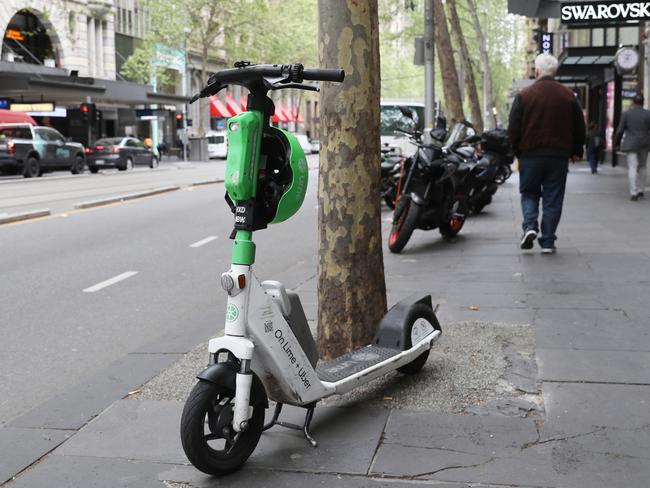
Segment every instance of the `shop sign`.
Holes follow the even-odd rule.
[[[543,54],[553,54],[553,34],[548,32],[542,32],[540,35],[540,52]]]
[[[5,38],[14,40],[19,41],[23,41],[25,40],[25,36],[23,35],[21,31],[14,29],[7,29],[5,33]]]
[[[561,6],[561,15],[562,23],[567,24],[572,24],[602,22],[618,22],[650,20],[650,1],[637,2],[615,1],[587,1],[585,2],[563,2]]]
[[[9,109],[10,105],[10,100],[8,99],[0,99],[0,109]]]
[[[55,109],[55,104],[51,102],[39,102],[35,103],[10,103],[10,111],[31,112],[53,112]]]

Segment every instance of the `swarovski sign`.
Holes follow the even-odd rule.
[[[587,2],[563,2],[561,8],[561,18],[563,23],[568,24],[601,22],[618,22],[648,20],[650,19],[650,1],[641,2],[609,1],[589,1]]]

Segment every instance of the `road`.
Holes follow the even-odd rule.
[[[55,214],[74,208],[74,204],[118,194],[124,194],[173,185],[185,185],[223,178],[225,170],[225,160],[216,160],[208,162],[163,162],[155,169],[140,167],[128,172],[122,172],[114,169],[101,171],[97,174],[72,175],[68,172],[60,171],[47,174],[40,178],[25,179],[21,176],[0,176],[0,214],[6,213],[11,214],[24,211],[48,208]]]
[[[209,163],[185,169],[149,170],[77,177],[47,177],[34,181],[3,181],[0,185],[0,212],[21,210],[33,205],[51,207],[57,212],[52,217],[0,226],[0,331],[3,340],[0,361],[0,425],[76,428],[125,393],[124,388],[135,388],[190,349],[220,331],[225,300],[218,278],[229,266],[232,217],[223,200],[224,185],[184,186],[180,191],[82,211],[70,212],[75,201],[167,184],[187,184],[215,176],[219,163]],[[256,271],[262,276],[282,280],[293,287],[316,274],[316,172],[313,168],[307,198],[299,215],[283,225],[283,232],[271,229],[255,234],[258,247]],[[59,409],[62,417],[44,421],[43,412],[54,414]],[[310,156],[310,166],[317,164],[317,156]]]

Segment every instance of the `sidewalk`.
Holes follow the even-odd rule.
[[[516,175],[499,190],[492,205],[482,214],[469,220],[457,240],[444,242],[436,231],[415,233],[402,255],[384,254],[389,304],[414,291],[431,290],[443,329],[443,338],[437,343],[419,380],[394,375],[361,392],[317,407],[312,429],[320,447],[312,449],[299,433],[276,427],[264,434],[256,451],[241,471],[222,479],[208,477],[187,465],[178,434],[182,400],[195,372],[205,361],[205,348],[198,349],[128,398],[121,399],[6,486],[11,487],[259,487],[405,487],[414,485],[456,488],[472,486],[586,488],[648,488],[650,477],[650,313],[650,200],[629,202],[625,170],[604,168],[594,177],[583,164],[571,167],[556,255],[541,256],[538,248],[524,253],[518,248],[520,215]],[[309,319],[315,319],[315,279],[308,280],[299,289]],[[55,446],[66,433],[54,430],[45,432]],[[302,411],[288,408],[285,420],[298,422]],[[390,224],[384,223],[384,243]]]

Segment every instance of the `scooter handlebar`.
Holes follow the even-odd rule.
[[[302,71],[302,78],[306,80],[323,81],[339,82],[343,82],[345,77],[345,71],[341,69],[313,68],[304,68]]]

